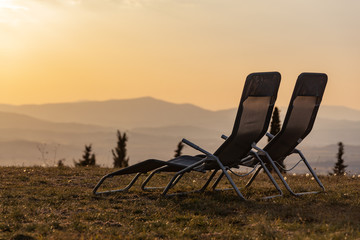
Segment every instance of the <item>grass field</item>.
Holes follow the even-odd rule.
[[[321,180],[327,189],[325,193],[295,197],[287,195],[269,200],[258,200],[262,195],[274,193],[273,188],[265,176],[261,176],[252,187],[243,192],[253,200],[241,202],[232,191],[196,193],[185,196],[162,198],[159,191],[142,192],[137,184],[128,192],[102,196],[94,196],[91,191],[101,176],[113,170],[102,168],[49,168],[33,167],[29,168],[11,167],[0,167],[0,239],[180,239],[360,239],[360,176],[320,176]],[[207,174],[187,174],[175,190],[193,190],[203,182]],[[295,190],[299,191],[307,188],[316,188],[315,182],[305,175],[291,176],[286,177]],[[152,183],[163,186],[170,177],[166,174],[159,177]],[[126,184],[113,178],[111,183]],[[131,180],[128,176],[121,180]],[[222,185],[227,186],[225,180]]]

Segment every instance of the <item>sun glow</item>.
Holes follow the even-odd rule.
[[[354,1],[348,5],[332,0],[325,7],[319,2],[308,0],[298,0],[291,3],[285,0],[272,5],[265,0],[257,1],[215,1],[113,0],[0,0],[0,103],[18,104],[75,101],[79,99],[105,100],[115,98],[129,98],[150,96],[174,102],[190,102],[207,108],[216,109],[234,107],[247,73],[259,71],[281,71],[283,79],[278,100],[279,105],[286,105],[298,73],[305,71],[327,72],[329,79],[339,79],[330,81],[323,103],[342,105],[357,108],[360,101],[357,92],[356,67],[360,60],[359,48],[360,34],[358,30],[360,18],[356,10],[360,8],[360,2]],[[203,98],[198,89],[218,97],[214,98]]]
[[[26,8],[22,6],[18,5],[11,0],[4,0],[0,1],[0,9],[4,9],[17,10],[23,10],[25,9],[26,11]]]
[[[22,17],[23,14],[29,10],[29,8],[23,5],[21,5],[14,1],[10,0],[1,0],[0,3],[0,23],[5,24],[7,24],[15,26],[21,21]]]
[[[11,0],[4,0],[0,1],[0,10],[1,16],[5,13],[14,13],[22,11],[27,11],[29,10],[28,7],[19,4]]]

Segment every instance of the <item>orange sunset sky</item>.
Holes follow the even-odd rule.
[[[297,75],[303,72],[324,72],[328,74],[329,80],[323,103],[327,105],[342,105],[360,110],[360,0],[274,0],[254,0],[250,1],[234,0],[82,0],[0,0],[0,103],[11,104],[34,104],[91,100],[123,99],[149,96],[177,103],[192,103],[213,110],[236,107],[247,74],[260,71],[278,71],[283,75],[277,105],[287,106]]]

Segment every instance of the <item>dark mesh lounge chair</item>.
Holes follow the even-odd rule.
[[[267,73],[254,73],[249,75],[246,80],[234,125],[232,133],[228,139],[224,142],[214,154],[208,152],[183,138],[183,142],[205,154],[204,156],[192,156],[184,155],[168,161],[163,161],[154,159],[150,159],[106,175],[100,180],[93,190],[94,194],[106,193],[124,191],[128,190],[135,182],[142,173],[146,173],[151,171],[160,172],[177,172],[162,193],[164,195],[177,183],[184,173],[192,171],[204,172],[210,170],[222,170],[239,197],[245,199],[227,172],[227,166],[230,166],[238,160],[248,156],[253,148],[254,143],[258,142],[265,134],[268,127],[276,98],[281,77],[279,73],[275,72]],[[132,174],[137,172],[137,174],[127,187],[121,189],[102,192],[96,192],[105,179],[118,175]],[[265,163],[261,162],[263,168],[267,173],[273,183],[281,194],[280,188],[267,170]],[[145,181],[143,186],[149,181]]]
[[[276,136],[267,135],[273,139],[262,149],[255,147],[257,149],[260,156],[266,163],[271,165],[289,192],[294,195],[301,195],[305,194],[318,193],[319,191],[304,192],[298,193],[293,192],[280,172],[279,168],[282,168],[279,162],[282,162],[288,156],[292,154],[298,154],[301,159],[295,166],[290,169],[282,169],[285,171],[293,170],[302,160],[320,187],[323,192],[325,189],[321,182],[300,150],[296,149],[296,146],[311,132],[323,96],[327,81],[327,75],[318,73],[303,73],[298,77],[283,124],[282,128]],[[258,160],[250,156],[242,160],[239,164],[247,166],[254,166]],[[247,186],[251,184],[261,170],[261,166],[254,174],[248,183]],[[215,189],[217,184],[224,175],[220,175],[213,187]]]

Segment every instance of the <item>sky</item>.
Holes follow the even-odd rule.
[[[323,102],[327,105],[339,105],[360,109],[360,76],[359,72],[360,58],[360,1],[356,0],[250,0],[62,0],[0,0],[0,104],[36,104],[92,100],[125,99],[149,96],[176,103],[191,103],[212,110],[232,108],[237,106],[246,76],[251,72],[278,71],[283,75],[276,105],[287,106],[297,77],[302,72],[325,72],[329,79]]]

